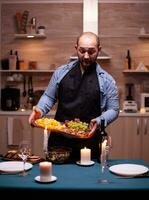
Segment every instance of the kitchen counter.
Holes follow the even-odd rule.
[[[0,111],[0,116],[29,116],[31,114],[32,110],[27,110],[23,111],[20,110],[16,111]],[[55,113],[54,109],[53,111],[52,109],[47,115],[47,116],[54,117]]]
[[[17,116],[27,116],[31,114],[32,110],[27,110],[23,111],[19,110],[17,111],[0,111],[0,116],[10,116],[8,115],[14,116],[12,115]],[[138,112],[136,113],[128,113],[120,111],[120,112],[119,116],[126,117],[145,117],[149,116],[149,112],[143,113]],[[52,117],[56,116],[55,115],[55,110],[51,110],[48,114],[47,116]]]
[[[131,113],[121,112],[121,110],[119,116],[126,117],[145,117],[149,116],[149,112],[141,113],[142,112]]]

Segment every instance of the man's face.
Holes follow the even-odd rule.
[[[81,65],[84,70],[88,68],[90,65],[96,61],[100,48],[97,44],[97,42],[95,38],[94,37],[88,38],[90,37],[84,37],[80,38],[80,39],[78,43],[78,45],[76,45],[77,54],[80,61]]]

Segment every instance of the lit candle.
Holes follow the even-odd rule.
[[[106,141],[105,139],[102,143],[102,149],[101,154],[105,154],[106,152],[107,139]]]
[[[45,162],[41,162],[39,163],[40,177],[40,181],[46,181],[50,179],[52,175],[52,163],[51,162],[43,161]]]
[[[86,164],[90,162],[91,160],[91,149],[85,147],[84,149],[81,149],[81,159],[80,163],[82,164]]]
[[[146,110],[143,106],[140,110],[140,113],[146,113]]]
[[[48,139],[48,135],[47,126],[44,130],[44,135],[43,148],[44,151],[47,152]]]

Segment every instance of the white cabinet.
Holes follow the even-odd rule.
[[[149,163],[149,121],[148,116],[144,117],[145,116],[128,116],[130,117],[118,116],[120,117],[107,128],[107,131],[112,138],[112,148],[110,156],[110,158],[115,159],[119,158],[126,159],[143,159],[147,162]]]

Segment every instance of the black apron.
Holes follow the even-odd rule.
[[[100,89],[98,80],[96,72],[96,64],[94,64],[86,71],[82,74],[78,63],[76,66],[69,71],[61,81],[59,85],[58,96],[58,108],[55,117],[56,120],[63,122],[66,120],[73,120],[77,118],[84,122],[90,123],[90,120],[97,117],[101,115],[100,104]],[[91,154],[92,158],[99,158],[100,153],[99,146],[99,142],[101,141],[101,137],[98,131],[93,137],[89,139],[85,139],[73,138],[67,137],[59,133],[51,133],[48,143],[48,148],[55,146],[64,146],[72,148],[72,156],[71,156],[73,160],[80,160],[80,149],[86,147],[91,149]]]

